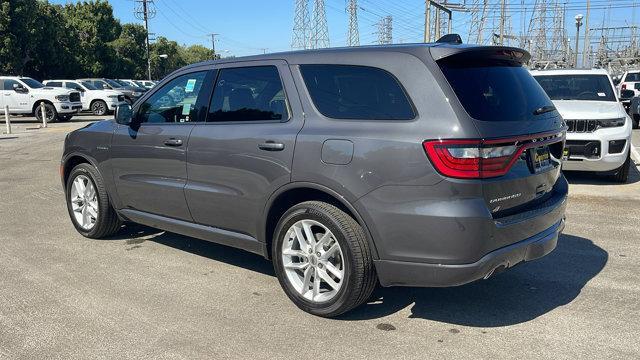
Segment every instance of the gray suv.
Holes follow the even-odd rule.
[[[566,127],[544,91],[523,66],[530,54],[518,48],[436,44],[417,44],[303,51],[214,61],[190,65],[171,74],[133,105],[119,107],[113,120],[97,122],[67,135],[61,167],[69,215],[76,229],[85,237],[100,238],[115,234],[125,220],[243,249],[272,260],[278,279],[289,298],[304,311],[327,318],[341,314],[366,301],[378,283],[384,286],[455,286],[491,276],[521,262],[543,257],[554,249],[563,226],[568,185],[560,170]]]

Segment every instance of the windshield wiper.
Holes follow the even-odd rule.
[[[556,110],[557,109],[553,106],[551,105],[547,105],[536,109],[533,113],[533,115],[539,115]]]

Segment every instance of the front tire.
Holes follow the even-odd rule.
[[[102,116],[106,114],[107,114],[108,110],[107,103],[101,100],[95,100],[91,105],[91,110],[94,115],[98,116]]]
[[[68,211],[73,224],[77,231],[84,236],[90,238],[103,238],[114,234],[120,229],[121,223],[111,204],[103,181],[101,176],[95,167],[86,163],[82,163],[73,168],[68,178],[66,185],[66,198]]]
[[[612,175],[613,180],[619,183],[625,183],[627,182],[631,164],[630,151],[627,157],[627,158],[623,164],[618,168],[613,176]]]
[[[58,115],[57,111],[53,105],[48,103],[45,103],[44,108],[45,106],[45,110],[47,121],[47,123],[52,123],[57,121],[58,119]],[[39,122],[42,122],[42,111],[39,105],[35,109],[34,114],[36,118]]]
[[[293,206],[282,216],[275,231],[272,252],[275,271],[283,290],[296,306],[309,313],[324,317],[333,317],[349,311],[366,301],[370,296],[377,283],[372,257],[363,229],[352,217],[333,205],[318,201],[308,201]]]

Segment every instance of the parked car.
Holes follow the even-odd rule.
[[[156,84],[157,83],[156,81],[148,80],[134,80],[137,84],[146,88],[149,89],[153,88]]]
[[[566,148],[568,160],[563,163],[564,170],[593,171],[612,175],[615,180],[622,183],[627,182],[630,164],[631,133],[632,129],[631,121],[617,96],[611,79],[606,71],[602,69],[592,70],[562,70],[532,71],[533,76],[547,93],[568,125]],[[629,89],[622,91],[626,97],[631,96]]]
[[[132,104],[144,94],[146,90],[139,87],[135,87],[122,84],[112,79],[102,78],[88,78],[84,79],[76,79],[79,81],[85,82],[90,84],[98,89],[107,89],[114,90],[124,93],[125,100],[128,104]]]
[[[17,114],[28,114],[33,115],[40,121],[42,121],[42,112],[39,105],[44,101],[46,117],[48,122],[63,121],[68,121],[77,113],[82,109],[82,105],[79,92],[70,90],[51,87],[47,87],[38,81],[28,77],[0,76],[0,109],[4,109],[5,105],[8,105],[10,113]]]
[[[635,71],[627,71],[621,76],[620,81],[616,86],[617,91],[619,96],[622,94],[621,91],[626,90],[633,90],[635,96],[640,95],[640,69]]]
[[[95,87],[90,83],[86,81],[64,80],[47,80],[43,82],[46,86],[61,87],[79,91],[80,93],[83,107],[81,108],[85,111],[90,111],[95,115],[101,116],[106,114],[111,111],[114,111],[117,106],[125,103],[125,97],[123,93],[118,91],[105,89],[99,89]]]
[[[146,92],[148,89],[142,85],[137,83],[136,81],[129,79],[116,79],[117,82],[124,86],[131,86],[137,88],[139,88],[141,91]]]
[[[629,106],[628,112],[633,122],[633,128],[636,129],[640,128],[640,97],[636,96],[637,97],[633,97]]]
[[[171,74],[133,105],[119,107],[114,120],[97,122],[67,135],[60,169],[69,213],[75,227],[84,237],[101,238],[114,234],[125,220],[244,249],[272,260],[279,281],[288,297],[305,312],[328,317],[344,313],[367,300],[378,282],[383,286],[453,286],[487,278],[516,264],[541,257],[552,251],[563,228],[568,185],[560,170],[566,128],[549,98],[522,65],[531,57],[525,50],[507,47],[478,47],[447,44],[417,44],[294,52],[214,61],[190,65]]]

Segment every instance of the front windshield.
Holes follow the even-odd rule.
[[[43,88],[44,86],[43,84],[38,81],[31,78],[21,78],[20,80],[24,83],[30,88],[34,89]]]
[[[552,100],[580,100],[603,101],[610,101],[615,102],[616,100],[608,75],[574,74],[568,75],[538,75],[534,77]]]
[[[109,79],[105,79],[104,81],[105,81],[111,86],[117,88],[118,88],[125,86],[113,80]]]
[[[86,88],[89,90],[98,90],[98,88],[90,83],[91,82],[85,81],[81,81],[81,84]]]

